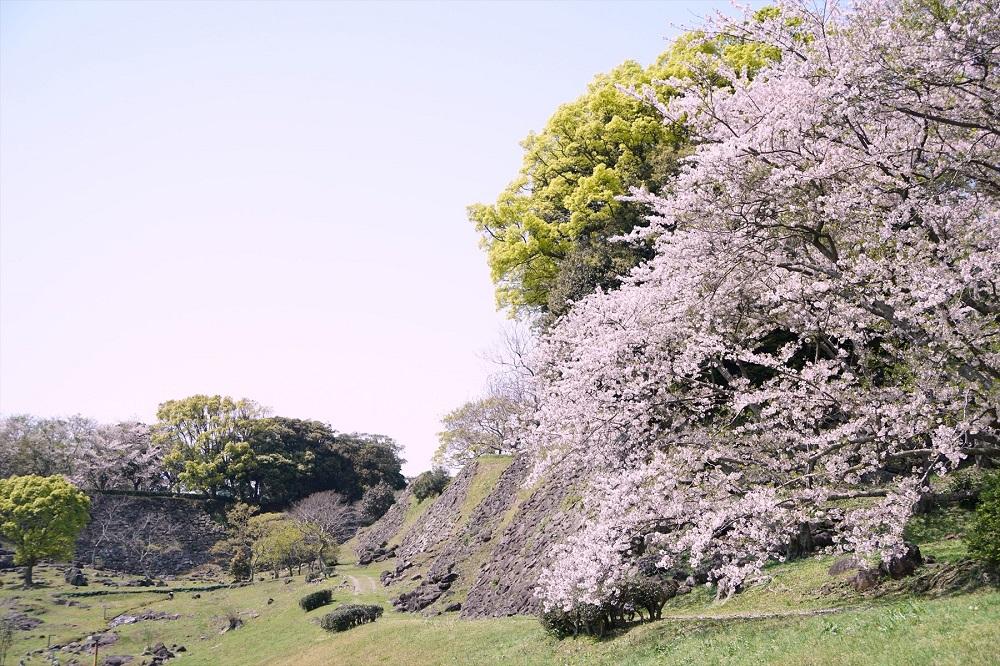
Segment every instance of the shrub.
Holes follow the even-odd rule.
[[[975,520],[970,530],[968,538],[968,546],[970,554],[979,559],[994,565],[1000,565],[1000,472],[994,472],[985,478],[979,497]]]
[[[546,632],[558,638],[584,634],[602,637],[610,630],[631,623],[636,617],[648,620],[660,619],[662,610],[667,600],[675,596],[678,586],[676,581],[655,576],[636,576],[624,584],[616,598],[601,605],[582,604],[571,610],[554,609],[543,612],[538,619]],[[646,610],[647,617],[643,618],[641,610]]]
[[[569,611],[554,609],[542,612],[539,619],[544,630],[550,634],[560,639],[581,634],[586,634],[603,637],[610,626],[609,613],[610,608],[589,604],[583,604]]]
[[[330,603],[332,599],[332,594],[331,590],[320,590],[308,594],[302,597],[299,601],[300,607],[307,612],[326,605]]]
[[[365,623],[373,622],[383,614],[382,606],[373,605],[345,604],[340,606],[333,611],[323,616],[320,621],[321,627],[328,631],[343,631]]]
[[[451,479],[447,472],[443,469],[438,468],[424,472],[417,476],[411,484],[411,488],[414,495],[419,502],[429,497],[440,495],[447,486]]]

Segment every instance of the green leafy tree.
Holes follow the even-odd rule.
[[[33,583],[32,575],[34,566],[43,558],[70,559],[73,555],[77,536],[89,520],[90,499],[62,476],[47,476],[28,475],[0,480],[0,533],[15,545],[15,563],[24,566],[23,578],[25,586],[30,587]]]
[[[594,79],[583,96],[559,107],[539,134],[532,133],[521,143],[525,153],[519,174],[494,203],[470,205],[468,215],[480,233],[496,289],[497,304],[516,314],[527,311],[561,315],[569,304],[599,287],[607,289],[618,285],[620,277],[649,256],[649,249],[608,242],[611,237],[622,235],[645,223],[645,206],[618,199],[638,187],[657,193],[678,170],[681,159],[691,152],[687,130],[682,123],[665,124],[655,105],[626,91],[644,91],[664,103],[675,91],[662,80],[703,75],[706,60],[755,71],[776,55],[773,49],[723,38],[706,41],[696,32],[684,36],[647,68],[631,60]]]
[[[252,557],[253,544],[257,536],[255,524],[251,523],[251,519],[258,514],[258,508],[242,502],[236,502],[226,513],[227,536],[212,546],[213,552],[230,556],[230,571],[237,581],[246,578],[253,580]]]
[[[1000,565],[1000,470],[985,477],[978,501],[975,520],[972,525],[968,539],[968,546],[970,554],[995,566]]]
[[[281,569],[287,568],[290,577],[292,573],[292,567],[313,559],[316,555],[314,549],[310,548],[306,534],[299,523],[280,513],[266,513],[251,517],[247,523],[254,538],[251,550],[251,566],[253,571],[262,568],[269,569],[277,576]]]
[[[169,400],[160,405],[157,412],[157,422],[153,431],[153,441],[165,447],[169,452],[165,458],[165,466],[174,473],[176,482],[181,486],[202,491],[214,496],[224,489],[235,491],[238,484],[237,474],[254,465],[251,441],[259,435],[265,410],[252,400],[237,400],[224,396],[195,395],[181,400]]]
[[[165,457],[165,465],[176,485],[215,496],[220,494],[270,509],[283,509],[295,501],[312,493],[333,489],[350,499],[359,499],[366,489],[384,481],[396,489],[406,484],[401,472],[400,447],[389,437],[366,434],[339,434],[326,424],[316,421],[267,416],[267,410],[251,400],[237,400],[224,396],[198,395],[163,403],[157,413],[158,421],[153,430],[154,442],[169,451]]]
[[[440,495],[451,481],[451,478],[445,469],[436,468],[424,472],[419,475],[411,482],[410,486],[414,495],[419,502],[429,497]]]

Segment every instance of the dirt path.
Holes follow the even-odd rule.
[[[375,580],[369,576],[362,576],[356,577],[352,575],[348,575],[347,577],[354,589],[354,594],[363,594],[369,592],[374,593],[378,590]]]

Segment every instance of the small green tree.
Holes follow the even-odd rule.
[[[226,512],[227,534],[226,538],[219,541],[211,548],[213,552],[230,556],[230,572],[236,580],[248,579],[253,581],[252,554],[252,549],[254,541],[257,536],[255,526],[250,520],[258,513],[258,508],[245,503],[237,502]]]
[[[970,554],[993,565],[1000,565],[1000,472],[995,472],[985,477],[980,494],[976,512],[976,517],[969,534],[968,541],[968,546]]]
[[[77,536],[89,520],[90,499],[62,476],[43,476],[29,475],[0,480],[0,533],[15,545],[15,563],[24,566],[24,585],[29,588],[33,583],[32,576],[34,566],[43,558],[55,558],[68,559],[73,556]]]

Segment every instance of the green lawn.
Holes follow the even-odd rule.
[[[378,584],[379,572],[395,567],[395,561],[359,566],[339,566],[334,579],[308,585],[302,576],[259,582],[249,586],[195,592],[178,588],[205,584],[182,579],[172,582],[173,598],[162,588],[135,591],[96,585],[74,589],[63,582],[60,568],[40,567],[37,574],[43,586],[22,591],[15,571],[0,575],[0,614],[13,609],[43,621],[30,631],[18,631],[7,664],[12,666],[32,650],[77,640],[104,629],[108,620],[121,613],[147,609],[180,614],[180,619],[147,621],[118,627],[119,642],[101,649],[104,655],[139,655],[146,646],[159,642],[183,645],[188,649],[169,664],[217,666],[290,665],[497,664],[996,664],[1000,661],[1000,589],[934,598],[909,596],[899,584],[889,596],[857,595],[826,573],[833,558],[817,557],[770,567],[768,580],[720,604],[705,587],[669,601],[662,621],[640,625],[605,641],[583,638],[558,641],[544,634],[534,618],[522,617],[482,620],[459,620],[455,613],[431,617],[396,613],[387,602],[399,590]],[[314,621],[331,607],[304,613],[296,603],[305,593],[326,587],[334,590],[334,605],[346,602],[380,603],[386,614],[376,622],[337,635],[324,632]],[[961,517],[948,516],[939,524],[914,524],[911,534],[920,540],[923,552],[944,563],[965,555],[960,537]],[[236,631],[220,633],[227,615],[239,615],[246,624]],[[116,593],[94,596],[65,595],[106,589]],[[34,655],[26,664],[50,664],[43,655]],[[59,663],[66,664],[76,655],[59,652]],[[91,655],[79,655],[80,662],[90,664]],[[59,598],[79,605],[56,604]],[[102,575],[87,571],[92,580]]]

